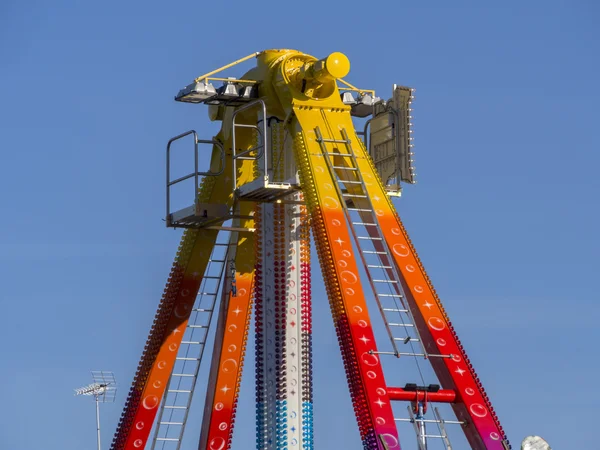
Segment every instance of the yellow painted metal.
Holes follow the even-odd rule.
[[[195,79],[195,83],[203,80],[210,76],[215,74],[239,64],[255,57],[260,53],[256,52],[235,61],[219,68],[203,75]]]
[[[139,423],[152,424],[167,384],[169,375],[174,367],[176,355],[181,343],[201,280],[205,272],[218,231],[205,229],[189,229],[184,232],[172,271],[152,329],[125,407],[125,412],[116,433],[113,445],[114,449],[133,448],[146,445],[151,427],[132,426]],[[231,141],[231,119],[214,138],[223,143],[226,153],[224,173],[216,177],[205,177],[198,191],[198,201],[233,206],[233,175]],[[241,250],[237,268],[238,285],[244,285],[249,298],[253,273],[252,251],[254,238],[254,233],[243,233],[236,243]],[[246,301],[245,316],[240,315],[241,325],[235,336],[237,340],[239,374],[235,372],[235,379],[239,382],[247,334],[246,328],[249,323],[250,307]],[[252,129],[242,128],[236,135],[239,150],[243,151],[253,147],[255,140]],[[254,161],[238,161],[236,177],[240,183],[253,179]],[[216,171],[221,162],[220,149],[214,145],[210,159],[211,170]],[[253,219],[240,220],[239,227],[254,228]],[[255,124],[258,117],[243,117],[239,120]],[[234,399],[230,399],[233,411]],[[237,399],[237,381],[235,389]]]
[[[311,78],[322,83],[342,78],[347,75],[350,69],[350,63],[347,57],[343,54],[339,52],[335,52],[324,58],[319,60],[309,65],[309,67],[305,69],[305,78]]]
[[[335,188],[335,181],[329,171],[320,146],[315,130],[319,128],[327,139],[339,138],[342,129],[354,130],[349,106],[341,101],[336,81],[347,74],[349,66],[339,54],[318,61],[313,57],[297,52],[290,51],[286,54],[274,59],[272,54],[259,55],[258,60],[271,67],[272,74],[270,79],[284,114],[289,120],[286,131],[294,137],[294,151],[304,195],[311,218],[320,263],[341,348],[349,386],[353,399],[363,445],[372,449],[378,436],[384,436],[390,444],[399,441],[390,402],[386,395],[386,385],[380,361],[376,354],[377,349],[363,290],[359,281],[357,261],[341,201]],[[329,143],[330,152],[335,153],[340,144]]]
[[[259,82],[255,80],[253,80],[237,79],[233,78],[211,77],[207,77],[203,79],[210,82],[211,80],[218,81],[223,81],[235,83],[241,83],[256,84]]]
[[[347,87],[338,87],[340,91],[352,91],[361,93],[368,93],[374,96],[375,96],[375,90],[363,89],[358,88],[354,86],[346,81],[342,79],[338,79],[337,81],[338,81],[345,85]]]

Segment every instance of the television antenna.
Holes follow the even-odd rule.
[[[115,401],[116,393],[116,381],[113,373],[106,371],[91,371],[92,377],[92,383],[86,386],[76,389],[75,390],[75,395],[93,396],[95,400],[96,406],[97,443],[98,450],[101,450],[100,431],[99,404],[102,403],[111,403]]]

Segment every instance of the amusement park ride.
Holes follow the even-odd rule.
[[[358,89],[343,80],[351,68],[347,57],[337,52],[321,60],[294,50],[267,50],[247,57],[202,76],[177,94],[176,101],[208,104],[210,120],[223,122],[218,135],[202,141],[193,130],[172,138],[167,145],[167,227],[184,228],[184,234],[112,444],[114,450],[158,449],[180,450],[201,363],[206,361],[205,349],[210,329],[215,331],[208,383],[199,387],[206,395],[198,449],[250,448],[249,444],[231,442],[252,310],[254,314],[257,449],[314,449],[313,428],[311,283],[310,234],[314,238],[363,448],[371,450],[458,448],[505,450],[510,448],[505,433],[391,201],[401,193],[401,183],[414,183],[411,119],[413,89],[394,85],[392,98],[384,102],[373,91]],[[181,139],[192,140],[196,158],[192,174],[171,180],[172,146]],[[186,181],[194,184],[193,206],[171,212],[171,187]],[[239,79],[215,77],[218,73],[255,57],[257,65]],[[210,168],[199,170],[199,143],[211,146]],[[363,131],[355,130],[355,120],[365,122]]]

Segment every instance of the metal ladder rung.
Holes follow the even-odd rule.
[[[342,166],[330,166],[334,169],[347,170],[356,171],[359,169],[355,168],[348,167]]]
[[[352,225],[369,226],[373,226],[377,227],[379,225],[375,223],[353,222],[352,222]],[[383,252],[378,252],[381,253],[385,253]]]
[[[217,294],[218,293],[206,292],[202,292],[197,294],[200,295],[204,296],[204,295],[208,296],[208,295],[212,296],[216,296]],[[207,311],[209,311],[208,309]]]
[[[400,327],[414,327],[414,325],[412,324],[406,324],[392,323],[388,323],[389,326]]]
[[[166,441],[179,442],[179,438],[161,438],[157,437],[156,440],[159,441]]]
[[[197,341],[182,341],[181,344],[194,345],[203,345],[204,343],[205,342]]]
[[[392,266],[374,265],[367,265],[368,268],[372,268],[387,269],[392,269]]]
[[[375,251],[363,251],[364,254],[374,254],[387,255],[388,253],[384,251],[385,252]]]
[[[360,181],[349,180],[337,179],[338,183],[351,184],[362,184],[362,182]]]
[[[324,154],[334,156],[348,156],[346,157],[352,156],[352,154],[336,152],[327,152]],[[340,141],[334,140],[322,139],[322,142],[329,143],[349,144],[349,142],[347,141]]]
[[[192,311],[201,312],[213,312],[213,310],[212,309],[198,308],[193,308]],[[215,295],[217,294],[212,294]]]
[[[375,283],[397,283],[395,284],[399,283],[395,280],[371,280]]]
[[[383,239],[381,238],[377,238],[362,236],[357,236],[358,239],[369,240],[376,240],[380,241]]]
[[[174,377],[193,377],[196,375],[192,374],[175,373],[171,375]]]
[[[387,308],[383,308],[383,311],[388,312],[406,313],[409,311],[405,309],[397,309]]]
[[[190,393],[193,391],[189,390],[184,390],[176,389],[174,390],[167,390],[167,393]]]
[[[403,341],[410,342],[420,342],[420,340],[416,338],[409,338],[408,340],[405,338],[396,338],[395,336],[394,341],[400,341],[405,342]]]
[[[343,197],[360,198],[367,198],[367,195],[361,195],[353,194],[343,193],[342,195]]]
[[[225,260],[209,259],[208,263],[224,263],[227,261]]]
[[[399,298],[403,298],[403,296],[399,294],[379,294],[378,292],[377,296],[380,297],[390,297]]]
[[[218,276],[204,276],[203,279],[221,279],[221,277],[220,276],[216,277]]]
[[[189,361],[199,361],[199,358],[182,357],[176,357],[176,360]]]
[[[334,139],[320,138],[319,140],[320,142],[329,143],[335,143],[348,144],[352,143],[348,140],[338,140]]]
[[[348,211],[364,212],[368,212],[372,213],[373,211],[371,209],[357,208],[347,208]]]
[[[165,405],[164,408],[167,409],[187,409],[187,407],[185,406],[179,406],[169,405]]]
[[[177,422],[161,422],[158,424],[163,425],[183,425],[183,423]]]
[[[191,328],[208,328],[208,326],[204,325],[189,325],[186,327]]]

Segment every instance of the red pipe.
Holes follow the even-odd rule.
[[[436,392],[414,391],[406,391],[405,389],[397,387],[388,387],[387,390],[390,400],[403,401],[425,401],[425,395],[427,395],[427,402],[454,403],[456,400],[456,392],[453,390],[440,390]]]

